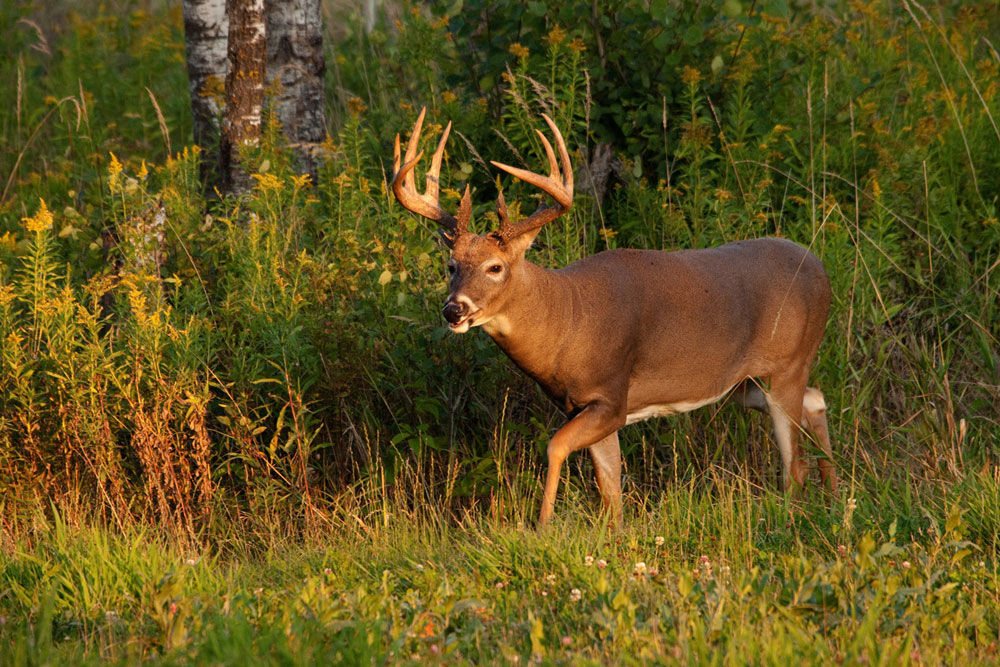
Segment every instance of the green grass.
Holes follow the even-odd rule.
[[[998,575],[995,558],[987,559],[961,498],[925,497],[918,508],[885,496],[858,492],[854,510],[844,501],[790,506],[783,497],[757,491],[740,479],[718,475],[709,488],[695,483],[665,488],[660,500],[628,509],[624,530],[610,534],[598,516],[567,501],[553,527],[541,533],[479,511],[452,518],[425,509],[422,518],[395,512],[380,523],[346,522],[316,538],[289,543],[277,537],[253,551],[239,543],[216,549],[180,548],[140,530],[121,535],[39,518],[34,534],[2,557],[5,664],[165,658],[168,662],[264,661],[297,664],[324,662],[556,662],[781,663],[792,660],[881,664],[989,663],[996,660]],[[996,481],[979,479],[979,488],[991,488],[996,499]]]
[[[568,662],[943,664],[996,662],[1000,628],[997,574],[1000,533],[1000,315],[996,274],[1000,252],[1000,59],[994,47],[1000,16],[989,2],[929,7],[852,3],[782,16],[782,2],[702,7],[689,16],[672,15],[671,3],[628,3],[597,18],[559,3],[494,2],[489,32],[477,31],[477,1],[452,17],[388,4],[387,19],[366,37],[353,10],[330,6],[328,109],[331,133],[317,184],[304,183],[275,123],[251,155],[255,190],[241,201],[205,197],[197,176],[206,152],[191,146],[180,9],[118,1],[99,7],[69,2],[0,5],[0,91],[0,240],[0,663],[166,662]],[[603,525],[588,456],[570,458],[551,529],[536,533],[545,445],[564,418],[481,332],[451,337],[439,318],[447,277],[434,229],[393,204],[384,187],[393,135],[407,132],[422,105],[428,105],[427,147],[450,119],[456,123],[442,173],[444,206],[471,183],[476,231],[489,227],[497,185],[484,160],[540,165],[532,131],[547,107],[562,126],[581,183],[588,149],[610,140],[620,165],[601,205],[581,187],[572,212],[541,232],[529,259],[555,267],[610,247],[686,248],[770,234],[809,245],[827,266],[834,295],[828,330],[810,381],[826,394],[841,492],[830,498],[813,486],[794,499],[779,494],[779,465],[765,418],[727,406],[623,428],[625,527],[617,533]],[[535,207],[534,191],[504,182],[512,214]],[[162,248],[148,234],[161,208],[166,217]]]

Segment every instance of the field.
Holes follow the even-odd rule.
[[[1000,212],[1000,13],[995,2],[950,3],[622,2],[612,9],[553,2],[386,3],[371,33],[353,5],[327,4],[327,126],[317,183],[299,174],[277,122],[268,121],[261,146],[245,154],[255,185],[246,197],[226,198],[202,187],[202,165],[212,148],[193,146],[180,3],[63,1],[0,4],[0,296],[0,664],[233,663],[906,664],[993,664],[1000,660],[1000,423]],[[447,121],[456,123],[442,173],[442,204],[454,208],[467,181],[473,189],[475,231],[495,225],[496,173],[489,159],[540,170],[544,156],[532,132],[550,112],[565,134],[580,183],[572,212],[542,230],[528,258],[550,268],[614,247],[678,249],[777,234],[808,246],[822,259],[832,280],[834,306],[810,382],[825,392],[841,490],[784,495],[769,419],[719,405],[623,428],[625,522],[615,531],[601,513],[588,455],[570,457],[550,527],[536,531],[547,441],[565,419],[480,331],[452,336],[440,317],[448,278],[434,225],[403,211],[387,190],[394,135],[407,136],[422,106],[429,108],[422,146],[431,151]],[[503,178],[513,216],[536,207],[535,190]]]

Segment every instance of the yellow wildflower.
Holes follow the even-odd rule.
[[[18,241],[12,232],[5,232],[0,238],[0,249],[4,249],[12,253],[15,249]],[[0,290],[2,290],[2,286],[0,286]]]
[[[555,25],[544,39],[548,42],[551,47],[556,47],[564,41],[566,37],[566,33],[559,25]]]
[[[442,99],[445,104],[449,104],[457,100],[457,96],[450,91],[444,91],[442,94]]]
[[[140,180],[144,180],[148,175],[148,169],[146,164],[145,159],[143,159],[140,168],[137,173],[137,178]]]
[[[580,53],[586,50],[586,47],[582,39],[578,37],[572,40],[568,45],[569,50]]]
[[[510,53],[523,60],[528,58],[530,54],[530,50],[519,43],[512,43],[508,49]]]
[[[113,152],[109,152],[110,158],[111,160],[108,169],[109,174],[113,179],[121,173],[123,169],[121,164]]]
[[[53,223],[53,215],[49,210],[44,200],[40,198],[40,207],[34,216],[22,219],[28,232],[37,233],[49,229]]]
[[[306,173],[296,176],[292,176],[293,185],[295,189],[300,189],[310,184],[311,182],[311,178],[310,174]]]
[[[366,111],[367,111],[368,107],[361,98],[352,95],[347,102],[348,108],[352,116],[359,116]]]
[[[681,78],[684,83],[690,85],[697,85],[701,79],[701,75],[698,70],[687,65],[685,65],[682,71]]]
[[[264,192],[272,191],[279,192],[282,188],[282,184],[280,179],[275,175],[271,173],[256,173],[252,175],[257,182],[257,189]]]

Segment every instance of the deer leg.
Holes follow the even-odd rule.
[[[769,411],[773,421],[775,437],[781,455],[783,467],[783,484],[785,491],[800,489],[805,485],[805,469],[802,462],[802,451],[799,442],[799,425],[802,417],[803,399],[806,387],[805,373],[798,373],[788,376],[772,377],[770,392],[766,394]]]
[[[821,480],[827,487],[832,492],[837,490],[837,477],[833,463],[833,456],[826,415],[826,406],[822,392],[818,389],[811,387],[807,387],[803,400],[802,425],[810,431],[817,441],[824,455],[819,461],[819,465]]]
[[[808,430],[814,436],[825,456],[820,459],[819,465],[822,482],[833,492],[837,487],[837,477],[832,461],[832,451],[826,418],[826,407],[822,391],[813,387],[807,387],[803,395],[801,415],[801,427]],[[767,394],[752,380],[746,380],[734,390],[731,400],[742,407],[769,413]]]
[[[611,519],[615,526],[622,526],[621,477],[621,457],[617,430],[602,440],[590,446],[589,450],[594,464],[597,481],[602,498],[603,510],[611,514]]]
[[[614,433],[625,424],[625,416],[607,404],[594,402],[590,404],[578,413],[551,438],[547,449],[548,467],[538,526],[543,527],[548,523],[553,514],[555,498],[558,487],[562,464],[571,452],[588,447]]]

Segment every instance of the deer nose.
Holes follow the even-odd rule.
[[[443,310],[443,317],[451,324],[455,324],[459,322],[465,314],[466,310],[465,304],[457,301],[449,301],[445,306]]]

